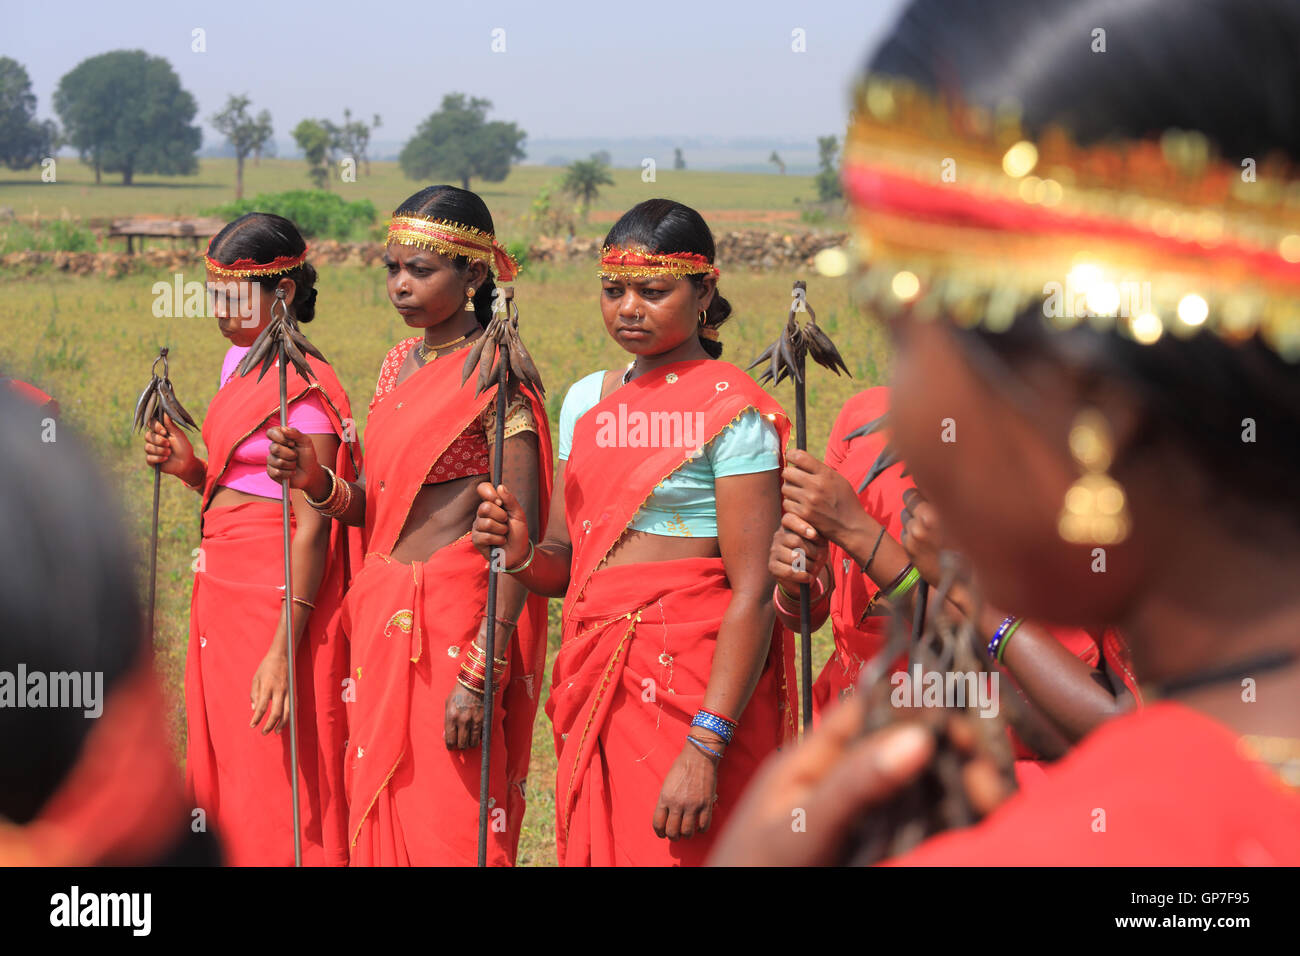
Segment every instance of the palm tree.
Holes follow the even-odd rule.
[[[566,174],[561,184],[561,188],[578,199],[584,220],[602,185],[615,185],[604,159],[593,154],[591,159],[574,161],[567,168]]]

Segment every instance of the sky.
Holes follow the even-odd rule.
[[[208,121],[231,93],[248,93],[254,110],[270,110],[278,142],[289,145],[289,131],[305,116],[341,120],[345,106],[357,117],[382,116],[372,142],[398,148],[449,92],[463,92],[492,101],[489,118],[513,121],[529,134],[531,162],[557,151],[548,141],[661,139],[756,140],[762,143],[804,142],[814,152],[816,136],[844,134],[850,80],[896,17],[904,0],[848,0],[636,3],[497,0],[492,3],[315,1],[309,4],[224,0],[220,3],[62,0],[55,4],[0,0],[0,54],[20,61],[32,79],[39,117],[55,117],[51,99],[61,76],[89,56],[117,49],[139,49],[167,59],[197,103],[205,150],[221,142]],[[201,30],[203,52],[195,51],[195,30]]]

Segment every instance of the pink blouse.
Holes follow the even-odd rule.
[[[254,495],[278,500],[282,498],[281,484],[268,476],[266,470],[270,441],[267,431],[274,424],[278,424],[278,415],[236,447],[229,465],[218,481],[218,485]],[[317,392],[313,390],[305,396],[291,403],[288,408],[288,424],[304,434],[337,434],[335,429]],[[232,346],[226,354],[221,375],[221,388],[233,378],[239,363],[251,347]]]

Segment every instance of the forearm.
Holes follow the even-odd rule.
[[[366,509],[366,489],[364,477],[355,482],[347,482],[351,495],[348,507],[333,519],[347,526],[359,527],[364,525]],[[325,501],[333,491],[333,481],[324,467],[318,465],[314,474],[305,492],[308,497],[316,501]],[[339,477],[340,483],[345,480]]]
[[[772,603],[753,595],[734,592],[720,625],[704,699],[704,707],[739,723],[764,667],[770,648],[773,619]]]
[[[515,579],[529,591],[548,597],[563,597],[569,586],[572,556],[572,550],[569,544],[548,538],[535,547],[532,561],[526,569],[515,574]]]
[[[329,542],[329,523],[322,521],[318,527],[307,529],[299,527],[291,539],[290,547],[293,588],[290,597],[299,599],[293,606],[293,617],[295,640],[295,649],[300,643],[309,617],[313,609],[306,604],[314,604],[324,572]],[[285,653],[285,620],[282,614],[269,652]]]
[[[829,567],[824,567],[819,577],[823,586],[820,599],[812,596],[818,594],[818,589],[815,585],[811,586],[810,597],[810,629],[815,631],[823,625],[829,616],[830,596],[835,586],[833,576]],[[774,599],[773,606],[777,619],[789,630],[798,632],[802,629],[798,611],[799,606],[798,593],[792,586],[793,597],[784,594],[780,595],[782,603],[794,613],[786,613]]]
[[[184,473],[177,476],[185,485],[198,493],[202,494],[206,483],[207,463],[196,455],[192,459],[189,466]]]

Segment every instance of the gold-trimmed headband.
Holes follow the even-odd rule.
[[[259,263],[252,259],[238,259],[231,263],[220,263],[211,256],[211,249],[209,244],[209,252],[204,256],[209,277],[220,279],[266,277],[286,273],[302,265],[306,260],[309,247],[305,247],[302,253],[295,256],[279,256],[266,263]]]
[[[1166,333],[1185,338],[1207,329],[1232,342],[1256,336],[1288,361],[1300,361],[1300,186],[1291,164],[1272,156],[1233,164],[1218,159],[1202,133],[1171,130],[1159,138],[1079,146],[1059,127],[1029,139],[1012,110],[996,113],[934,97],[903,80],[872,75],[859,86],[843,162],[844,189],[855,211],[857,255],[868,268],[857,289],[868,304],[890,312],[906,307],[920,319],[945,314],[961,325],[1001,331],[1037,300],[1050,326],[1065,329],[1086,321],[1095,328],[1116,330],[1143,344],[1155,342]]]
[[[663,253],[653,253],[641,248],[628,249],[608,246],[601,250],[599,277],[612,279],[623,278],[643,278],[665,276],[680,277],[702,274],[718,277],[720,270],[703,255],[687,252]]]
[[[476,228],[447,220],[438,220],[408,216],[394,216],[389,224],[386,242],[415,246],[449,256],[461,256],[486,263],[499,281],[510,281],[518,275],[519,265],[500,244],[492,234]]]

